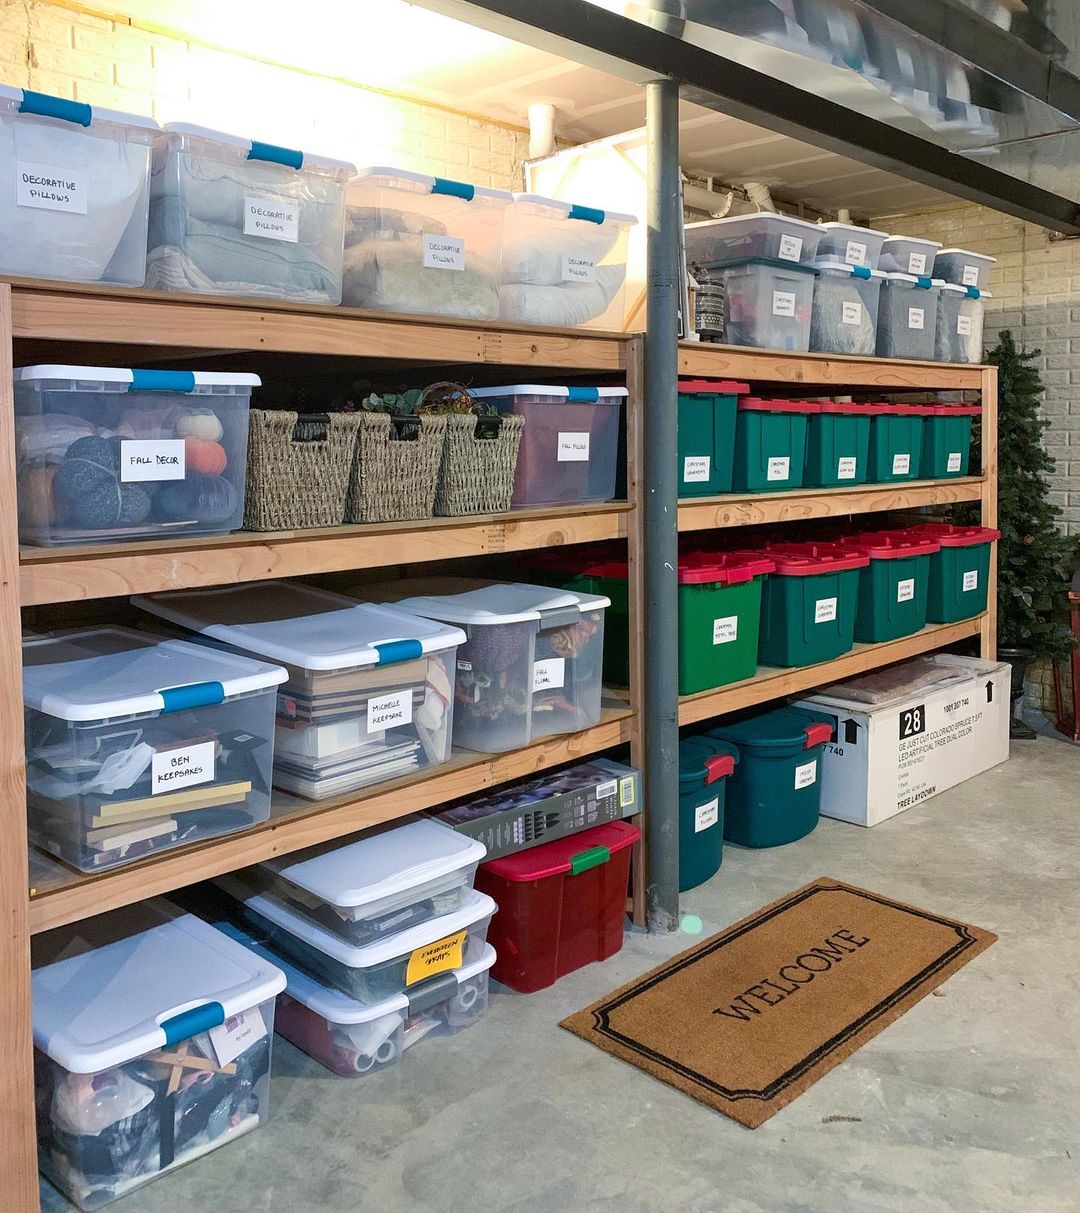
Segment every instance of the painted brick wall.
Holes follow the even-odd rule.
[[[153,116],[157,121],[188,121],[363,164],[385,163],[505,189],[522,189],[521,161],[527,153],[528,137],[526,131],[464,114],[247,58],[145,30],[127,22],[100,16],[79,7],[28,0],[0,0],[0,80],[89,103]]]

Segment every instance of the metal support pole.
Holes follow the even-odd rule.
[[[647,313],[644,349],[644,483],[641,495],[644,560],[644,676],[643,735],[648,862],[647,921],[651,932],[674,932],[679,923],[679,883],[677,570],[677,413],[678,311],[681,292],[680,255],[681,214],[678,122],[679,86],[674,79],[661,79],[646,84],[648,184],[647,219]]]

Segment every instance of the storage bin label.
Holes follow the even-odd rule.
[[[842,303],[842,309],[841,320],[843,324],[852,325],[856,326],[861,324],[862,316],[862,306],[860,302],[856,301],[846,301]]]
[[[817,759],[812,761],[795,767],[794,780],[794,789],[798,790],[812,785],[816,782],[817,772]]]
[[[299,204],[290,200],[253,194],[244,194],[244,211],[243,234],[293,243],[297,243],[299,239]]]
[[[820,599],[815,602],[815,615],[814,622],[818,623],[834,621],[837,616],[837,604],[838,600],[835,596],[828,598]]]
[[[733,642],[737,639],[738,625],[738,616],[721,617],[713,620],[713,644],[718,645]]]
[[[801,254],[803,241],[801,237],[785,234],[780,237],[779,246],[779,258],[784,260],[799,261]]]
[[[849,264],[861,266],[865,265],[867,253],[867,245],[863,242],[849,240],[846,245],[845,257],[845,261]]]
[[[565,681],[565,658],[560,657],[541,660],[534,663],[533,674],[533,692],[564,687]]]
[[[897,602],[904,602],[913,600],[915,593],[915,578],[899,580],[897,586]]]
[[[908,273],[918,276],[924,275],[926,270],[927,257],[925,253],[915,252],[911,252],[909,255]]]
[[[973,265],[964,265],[962,272],[962,283],[966,286],[977,286],[979,278],[979,271],[977,266]]]
[[[215,762],[216,744],[213,740],[179,748],[154,752],[152,759],[152,775],[151,794],[155,795],[213,781],[215,777]]]
[[[719,799],[715,798],[710,801],[695,808],[695,833],[701,832],[717,824],[719,817]]]
[[[910,463],[911,457],[910,453],[899,453],[894,456],[892,466],[892,475],[908,474],[910,470]]]
[[[842,457],[838,459],[837,470],[837,480],[851,480],[855,479],[857,471],[857,457]]]
[[[961,336],[971,336],[973,331],[972,324],[972,316],[961,315],[957,317],[957,334]]]
[[[962,456],[961,452],[949,452],[947,459],[947,472],[960,472],[962,464]]]
[[[557,462],[588,462],[590,455],[590,432],[558,432],[557,451]]]
[[[683,475],[682,479],[686,483],[699,483],[708,481],[711,473],[711,456],[686,456],[684,460]]]
[[[220,1066],[227,1066],[238,1057],[267,1035],[266,1025],[257,1006],[245,1012],[228,1018],[224,1023],[209,1030],[209,1037]]]
[[[185,479],[185,439],[165,439],[161,440],[122,440],[120,444],[120,479],[122,483],[181,480]]]
[[[924,330],[925,326],[925,310],[922,308],[908,308],[908,328],[912,330]]]
[[[413,698],[412,689],[406,689],[367,700],[367,734],[380,733],[386,730],[409,724],[412,720]]]
[[[772,314],[785,317],[796,317],[796,294],[793,292],[773,291],[772,300]]]
[[[978,587],[978,570],[968,570],[963,573],[962,584],[962,592],[975,591]]]
[[[562,282],[596,283],[596,264],[594,259],[572,254],[564,254],[562,258]]]
[[[424,268],[442,269],[464,271],[465,267],[465,242],[463,238],[429,234],[425,233],[422,238],[422,264]]]
[[[770,457],[767,461],[767,481],[788,480],[790,472],[790,457],[786,456],[782,457]]]
[[[16,161],[16,204],[20,206],[81,214],[88,214],[88,173],[86,169],[65,168],[24,161]]]
[[[463,962],[463,952],[468,930],[462,930],[453,935],[421,948],[414,950],[410,955],[406,970],[405,985],[409,987],[437,974],[461,967]]]

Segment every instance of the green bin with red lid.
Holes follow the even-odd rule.
[[[808,415],[806,462],[804,480],[807,487],[841,487],[865,483],[868,475],[868,456],[872,407],[848,402],[823,401],[818,403],[817,411]]]
[[[937,404],[928,406],[930,410],[924,422],[921,473],[925,479],[955,478],[968,475],[973,421],[982,411],[982,405],[957,405]]]
[[[738,399],[732,488],[737,492],[770,492],[797,489],[803,486],[806,449],[807,417],[819,410],[815,402],[745,396]]]
[[[914,404],[874,404],[866,406],[871,413],[868,465],[868,481],[872,483],[900,482],[917,479],[921,476],[923,437],[926,419],[931,414],[933,406]]]
[[[926,626],[931,557],[940,551],[940,545],[936,540],[909,529],[860,533],[840,540],[841,545],[866,556],[869,563],[860,572],[854,637],[857,642],[878,643],[912,635]]]
[[[623,944],[631,848],[640,837],[639,828],[631,822],[615,821],[479,865],[474,887],[494,898],[498,906],[488,930],[488,940],[498,955],[491,976],[518,992],[529,993],[545,988],[569,972],[617,953]]]
[[[704,735],[737,746],[740,760],[727,780],[724,841],[751,848],[773,847],[793,842],[812,832],[819,820],[821,784],[820,763],[822,748],[833,737],[834,723],[832,716],[787,706],[719,724]]]
[[[927,523],[910,528],[910,533],[931,539],[940,545],[940,551],[931,556],[927,608],[927,620],[936,623],[951,623],[974,617],[986,612],[993,543],[1002,537],[998,529],[976,526],[959,526],[942,523]]]
[[[725,786],[739,760],[737,747],[717,739],[703,736],[690,736],[682,739],[679,744],[679,887],[682,893],[705,882],[715,874],[722,864],[725,812]]]
[[[679,379],[677,400],[678,494],[681,498],[717,495],[731,490],[738,397],[750,394],[749,384],[725,380]]]
[[[868,557],[833,543],[798,542],[767,545],[762,553],[774,561],[775,569],[765,581],[762,604],[759,658],[762,664],[783,667],[799,667],[831,660],[849,651],[853,645],[860,570],[868,564]]]

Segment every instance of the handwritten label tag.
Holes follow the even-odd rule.
[[[378,733],[412,723],[413,698],[411,689],[406,689],[368,700],[367,709],[367,734]]]
[[[230,1017],[224,1023],[209,1030],[209,1037],[219,1065],[225,1067],[267,1035],[266,1026],[258,1006],[243,1013]]]
[[[444,269],[458,271],[465,271],[465,242],[463,238],[428,234],[422,235],[422,264],[424,268]]]
[[[571,254],[564,254],[562,260],[562,282],[596,283],[596,264],[594,259]]]
[[[897,603],[913,600],[915,595],[915,578],[900,580],[897,584]]]
[[[964,265],[962,272],[962,283],[966,286],[977,286],[979,279],[979,267],[974,265]]]
[[[152,775],[151,794],[155,795],[213,781],[215,777],[215,762],[216,742],[208,741],[166,751],[156,751],[152,758]]]
[[[683,479],[684,483],[702,483],[708,481],[711,473],[711,456],[684,456]]]
[[[590,455],[590,432],[558,432],[557,449],[557,462],[588,462]]]
[[[792,292],[773,291],[772,300],[772,314],[784,317],[796,317],[796,295]]]
[[[816,782],[817,768],[817,761],[815,760],[808,763],[800,765],[795,768],[794,779],[794,788],[798,790],[812,785]]]
[[[925,310],[922,308],[908,308],[908,328],[911,330],[924,330],[925,326]]]
[[[562,688],[565,684],[565,658],[560,657],[541,660],[534,663],[533,676],[533,693],[545,690]]]
[[[951,473],[961,471],[962,465],[962,452],[949,452],[947,459],[947,472]]]
[[[714,799],[695,808],[695,833],[701,832],[717,824],[719,817],[719,798]]]
[[[925,275],[927,259],[927,254],[918,252],[910,252],[909,257],[908,273],[919,276]]]
[[[814,623],[818,623],[834,621],[837,615],[837,597],[820,599],[815,602],[815,614]]]
[[[856,326],[861,324],[862,316],[862,305],[859,301],[842,302],[842,311],[841,320],[843,324],[852,325]]]
[[[794,261],[798,262],[801,256],[803,242],[802,238],[787,234],[780,237],[778,255],[779,259]]]
[[[737,639],[738,627],[738,615],[713,619],[713,645],[723,644],[733,642]]]
[[[87,170],[46,165],[27,161],[16,161],[16,204],[20,206],[81,214],[88,214],[89,175]]]
[[[790,457],[785,456],[783,457],[770,457],[767,461],[767,481],[777,481],[788,480],[790,473]]]
[[[845,261],[849,264],[860,266],[865,265],[867,254],[867,243],[851,240],[846,243]]]
[[[894,456],[892,467],[892,475],[907,475],[910,471],[911,453],[899,453]]]
[[[436,942],[415,950],[410,955],[406,970],[405,985],[409,987],[437,974],[461,967],[467,931],[463,930]]]
[[[278,197],[250,194],[244,194],[244,207],[243,234],[292,243],[297,243],[299,239],[299,203]]]
[[[122,483],[181,480],[185,479],[185,439],[165,439],[161,440],[120,440],[120,479]]]
[[[971,336],[973,332],[972,317],[965,315],[961,315],[957,317],[957,334],[961,336]]]
[[[962,582],[962,592],[972,591],[978,589],[978,570],[968,570],[963,573]]]
[[[842,457],[838,459],[837,470],[837,480],[851,480],[855,479],[857,472],[857,457]]]

